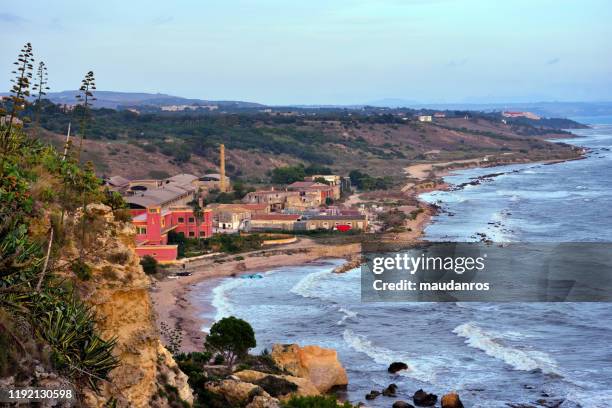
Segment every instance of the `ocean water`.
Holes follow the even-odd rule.
[[[562,407],[604,408],[612,405],[612,304],[558,303],[554,304],[436,303],[360,303],[360,270],[339,274],[329,273],[342,260],[331,260],[302,266],[279,268],[264,273],[265,279],[253,280],[229,278],[203,282],[195,293],[195,301],[212,302],[215,310],[205,317],[212,320],[231,315],[247,319],[255,328],[259,352],[275,343],[315,344],[336,349],[349,375],[347,398],[353,402],[364,401],[364,395],[372,389],[381,389],[391,383],[399,385],[398,399],[381,397],[367,403],[372,407],[389,407],[397,399],[408,400],[419,387],[439,395],[456,390],[467,407],[507,407],[507,403],[535,404],[539,400],[564,400]],[[475,177],[500,172],[505,173],[479,185],[448,192],[436,192],[424,195],[423,199],[440,204],[443,210],[425,232],[429,240],[474,240],[475,232],[483,232],[499,241],[612,241],[612,152],[612,125],[598,125],[574,132],[582,137],[563,141],[590,148],[587,159],[551,165],[532,164],[462,171],[446,178],[452,184],[461,184]],[[387,374],[386,367],[393,361],[405,361],[411,369],[398,375]]]

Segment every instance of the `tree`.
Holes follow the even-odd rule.
[[[205,342],[205,348],[209,350],[214,351],[222,355],[227,366],[231,368],[238,359],[246,356],[249,350],[256,346],[256,341],[254,331],[249,323],[241,319],[232,316],[224,318],[214,324],[211,328]]]
[[[32,78],[32,72],[34,59],[33,57],[32,46],[29,42],[22,48],[17,60],[13,63],[18,67],[11,72],[17,76],[10,81],[13,83],[10,93],[11,108],[6,129],[2,133],[2,139],[0,142],[0,146],[2,150],[2,160],[0,164],[0,176],[4,175],[4,162],[6,157],[9,153],[11,146],[11,134],[13,129],[13,125],[19,112],[25,108],[26,99],[30,94],[30,81]]]
[[[158,261],[150,255],[146,255],[141,258],[140,263],[143,268],[143,271],[148,275],[152,275],[156,273],[157,273],[158,267]]]
[[[31,89],[36,92],[35,113],[35,128],[37,133],[40,125],[40,114],[42,98],[50,88],[47,86],[48,80],[47,68],[43,60],[39,64],[36,75],[36,82]]]
[[[96,100],[93,93],[96,88],[95,83],[95,79],[93,71],[89,71],[85,76],[81,83],[81,87],[79,89],[79,94],[76,95],[77,100],[81,101],[81,109],[80,136],[79,147],[77,153],[77,159],[80,163],[80,158],[82,149],[83,141],[86,137],[86,130],[88,121],[90,117],[90,107],[92,106],[92,102]]]
[[[274,168],[271,174],[271,179],[272,183],[277,184],[290,184],[297,181],[303,180],[306,175],[305,169],[301,164],[296,166],[290,166]]]

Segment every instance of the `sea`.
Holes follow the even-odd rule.
[[[273,343],[315,344],[335,349],[348,374],[349,384],[343,397],[354,403],[361,402],[370,390],[379,390],[394,382],[399,389],[397,398],[380,397],[366,403],[371,407],[390,407],[395,400],[409,401],[418,388],[439,395],[456,390],[466,407],[547,406],[601,408],[612,406],[612,303],[362,303],[360,297],[360,270],[356,269],[343,274],[329,273],[343,260],[327,260],[301,266],[276,268],[262,273],[263,279],[224,278],[202,282],[193,293],[194,301],[213,305],[215,310],[201,317],[210,322],[231,315],[248,320],[256,331],[257,347],[254,352],[270,350]],[[573,131],[575,136],[561,141],[589,149],[585,159],[553,164],[526,164],[459,171],[445,178],[448,183],[458,185],[491,173],[503,173],[477,185],[468,185],[459,189],[422,194],[421,199],[442,206],[425,231],[425,238],[431,241],[477,241],[476,233],[484,233],[498,242],[612,242],[612,117],[575,118],[592,127]],[[405,362],[411,368],[394,375],[387,373],[388,364],[395,361]]]

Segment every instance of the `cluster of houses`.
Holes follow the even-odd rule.
[[[177,259],[177,245],[168,242],[168,234],[174,232],[188,238],[209,238],[215,233],[236,233],[247,232],[337,230],[342,231],[367,229],[367,217],[359,211],[331,205],[350,189],[350,178],[333,175],[314,175],[280,189],[261,190],[248,193],[240,203],[200,205],[201,210],[194,213],[194,200],[205,198],[210,190],[229,191],[230,179],[223,174],[207,174],[200,177],[189,174],[179,174],[165,179],[128,180],[120,176],[109,177],[105,182],[108,188],[121,194],[128,205],[136,231],[136,251],[140,256],[151,255],[160,262],[171,262]]]

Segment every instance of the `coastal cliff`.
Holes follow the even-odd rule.
[[[116,344],[113,352],[120,364],[109,374],[109,381],[101,384],[101,393],[85,392],[85,401],[88,406],[97,407],[103,406],[110,399],[116,399],[119,406],[147,407],[152,406],[161,407],[170,406],[173,399],[179,399],[191,404],[194,400],[187,382],[187,378],[180,370],[170,354],[162,345],[155,324],[155,316],[150,296],[148,292],[150,281],[143,271],[134,248],[134,228],[128,223],[117,221],[109,207],[99,204],[91,204],[87,209],[89,217],[96,219],[98,227],[94,242],[90,245],[93,250],[87,254],[87,261],[91,271],[90,279],[74,281],[81,300],[93,307],[97,317],[97,327],[103,338],[116,338]],[[65,255],[74,257],[75,248],[68,248]]]

